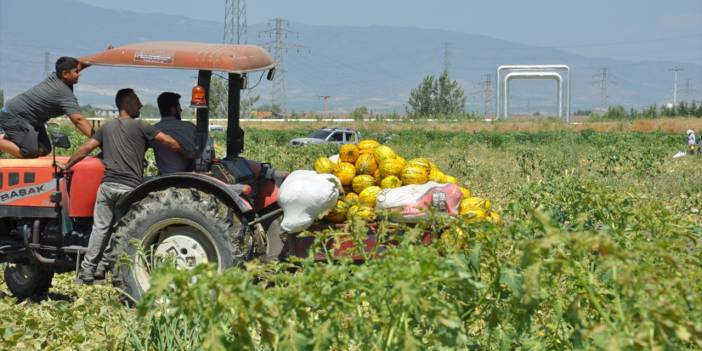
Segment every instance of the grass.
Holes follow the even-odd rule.
[[[415,228],[406,228],[399,247],[387,253],[386,258],[358,266],[346,262],[324,265],[303,261],[295,263],[295,274],[286,266],[265,266],[252,263],[247,270],[231,270],[219,275],[206,266],[189,273],[163,268],[156,277],[157,281],[136,310],[120,306],[116,292],[108,287],[81,287],[72,285],[70,274],[55,279],[52,299],[39,303],[19,302],[8,296],[0,299],[0,348],[43,349],[362,349],[702,349],[702,228],[702,186],[699,157],[671,158],[685,143],[684,134],[663,132],[668,127],[655,124],[614,124],[613,131],[598,132],[598,125],[608,131],[612,124],[569,126],[546,120],[545,130],[531,131],[530,122],[475,123],[490,130],[471,132],[472,123],[404,126],[364,124],[361,133],[389,145],[405,157],[426,156],[476,194],[490,198],[505,220],[505,226],[476,224],[460,219],[433,219]],[[318,156],[335,153],[333,146],[289,147],[286,141],[311,130],[307,125],[295,125],[290,129],[247,129],[245,157],[268,161],[280,169],[310,169]],[[413,236],[425,230],[450,233],[453,239],[428,248],[414,245]],[[345,228],[349,235],[363,235],[363,222]],[[216,132],[220,153],[224,136]],[[657,131],[650,133],[636,132],[635,128]]]

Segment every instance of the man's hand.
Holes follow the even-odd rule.
[[[56,161],[56,166],[62,170],[65,171],[68,169],[67,163],[66,165],[65,163],[60,161]]]

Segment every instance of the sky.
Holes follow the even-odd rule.
[[[255,0],[246,2],[248,24],[264,23],[270,18],[281,17],[293,22],[317,25],[341,25],[360,26],[379,25],[441,29],[488,36],[520,43],[558,48],[582,55],[639,61],[660,60],[702,64],[702,0],[589,0],[585,1],[559,0],[506,0],[494,1],[448,0],[419,1],[414,0]],[[224,0],[79,0],[96,6],[140,12],[163,13],[222,22],[224,17]]]

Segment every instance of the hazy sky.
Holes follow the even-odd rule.
[[[702,64],[702,0],[589,0],[585,1],[551,0],[512,0],[490,1],[450,0],[354,0],[346,1],[324,0],[248,0],[247,4],[248,24],[263,23],[269,18],[280,17],[296,22],[311,24],[364,26],[376,25],[404,26],[442,29],[483,35],[528,44],[555,47],[585,55],[635,60],[661,60],[682,61]],[[80,0],[93,5],[142,12],[158,12],[223,22],[225,0]]]

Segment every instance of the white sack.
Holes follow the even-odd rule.
[[[284,213],[281,228],[290,233],[295,233],[300,232],[308,228],[315,220],[319,215],[333,208],[336,204],[339,195],[339,191],[337,185],[338,179],[334,176],[330,174],[319,174],[315,171],[299,170],[291,173],[282,183],[279,192],[278,202]]]

